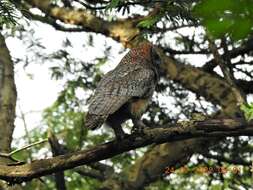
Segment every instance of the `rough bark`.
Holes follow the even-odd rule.
[[[58,140],[55,135],[54,135],[51,131],[48,139],[51,147],[51,150],[53,154],[53,156],[63,155],[64,154],[62,150],[61,151],[61,146],[58,141]],[[57,190],[67,190],[66,186],[65,179],[64,171],[60,172],[58,172],[54,174],[56,187]]]
[[[6,153],[10,152],[11,148],[12,136],[14,128],[15,111],[16,99],[16,89],[14,79],[14,72],[13,63],[10,56],[7,46],[6,46],[4,37],[3,37],[0,32],[0,152],[5,153]],[[22,188],[19,186],[8,187],[6,183],[0,181],[0,189],[18,190]],[[0,157],[0,164],[7,164],[11,162],[10,160],[6,158]]]
[[[14,80],[14,75],[13,66],[10,55],[5,43],[3,36],[0,35],[0,114],[0,135],[1,133],[0,144],[1,144],[0,149],[1,152],[9,152],[10,150],[12,139],[12,135],[14,128],[15,111],[16,97],[16,90]]]
[[[167,126],[163,126],[163,128],[146,129],[143,134],[133,134],[122,140],[121,142],[117,141],[112,141],[87,150],[80,151],[47,159],[37,160],[29,164],[17,165],[19,166],[11,165],[0,165],[0,178],[14,184],[29,180],[46,175],[83,165],[88,164],[109,158],[127,151],[152,144],[161,144],[165,142],[170,142],[199,137],[211,138],[216,137],[236,136],[245,135],[249,136],[253,135],[253,123],[246,123],[241,119],[211,119],[204,121],[194,121],[194,123],[189,122],[188,124],[178,124]],[[157,170],[159,171],[164,168],[151,168],[148,167],[140,169],[138,171],[146,170],[145,177],[149,177],[148,174],[156,171]],[[159,151],[160,156],[167,156],[168,148],[164,149],[162,144],[161,148],[162,152]],[[178,148],[179,147],[190,153],[197,150],[192,149],[192,150],[185,148],[180,141]],[[155,157],[152,159],[146,159],[143,166],[151,166],[147,163],[154,161]],[[122,185],[127,189],[132,189],[131,183]],[[174,163],[176,162],[178,158],[175,159],[167,157]],[[136,176],[134,175],[130,177],[136,181]],[[143,179],[139,179],[142,186],[143,184]],[[161,153],[165,150],[165,154]]]

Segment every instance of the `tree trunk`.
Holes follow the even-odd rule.
[[[15,116],[16,96],[17,98],[16,88],[14,80],[14,68],[13,63],[11,59],[9,51],[6,45],[4,37],[0,33],[0,146],[0,153],[7,153],[11,151],[11,147],[13,131],[15,126],[14,125]],[[18,190],[22,189],[21,186],[17,185],[10,187],[4,182],[0,180],[0,190]],[[11,163],[10,159],[0,157],[0,164],[4,164]]]

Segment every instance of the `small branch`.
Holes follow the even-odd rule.
[[[101,172],[95,170],[89,169],[83,167],[79,167],[73,170],[78,173],[80,175],[86,177],[90,177],[96,179],[100,181],[102,181],[106,180],[106,177],[100,173]]]
[[[21,115],[21,119],[23,122],[24,127],[25,131],[25,135],[28,141],[28,144],[31,144],[32,142],[31,138],[29,134],[28,127],[26,122],[26,118],[25,114],[22,110],[20,104],[19,105],[19,110]],[[29,152],[29,156],[28,161],[31,161],[32,159],[32,154],[33,153]]]
[[[33,20],[48,24],[55,28],[57,30],[67,32],[80,32],[87,31],[87,29],[82,27],[66,27],[60,24],[59,24],[53,19],[49,17],[45,17],[38,15],[32,14],[34,13],[29,12],[29,14]]]
[[[187,28],[185,27],[189,28],[192,27],[196,27],[196,24],[191,23],[189,24],[184,24],[177,26],[173,26],[161,28],[159,27],[150,28],[149,30],[150,30],[155,33],[163,33],[169,31],[177,30],[183,28]]]
[[[54,156],[62,155],[63,153],[62,149],[61,151],[61,146],[59,142],[58,141],[57,137],[55,136],[51,130],[49,130],[48,134],[48,138],[51,148],[53,155]],[[54,174],[55,178],[56,188],[58,190],[64,190],[68,189],[66,187],[64,175],[64,171],[60,171],[62,172],[58,172]]]
[[[181,124],[167,125],[159,128],[145,129],[143,134],[135,134],[129,135],[121,141],[113,141],[99,145],[93,148],[50,158],[48,159],[36,160],[29,164],[25,164],[17,166],[12,166],[0,165],[0,179],[7,181],[10,183],[19,183],[50,174],[83,165],[92,163],[109,158],[127,151],[146,146],[154,143],[157,144],[199,137],[215,137],[238,136],[244,135],[245,136],[253,136],[253,122],[246,124],[243,119],[210,119],[210,120],[194,122],[195,123],[188,126]]]
[[[182,50],[175,50],[171,48],[167,47],[162,47],[162,49],[166,52],[167,52],[171,54],[202,54],[207,55],[205,54],[210,54],[211,52],[207,50],[192,51]]]
[[[253,78],[253,74],[252,71],[248,71],[241,68],[235,68],[236,71],[237,69],[237,71],[242,73],[246,75],[247,76],[252,79]]]
[[[98,162],[94,163],[89,164],[90,167],[94,169],[101,171],[99,172],[108,173],[112,173],[110,174],[114,173],[114,168],[111,166]]]
[[[249,39],[247,42],[246,41],[244,45],[237,48],[232,48],[234,49],[228,52],[230,56],[230,58],[234,58],[240,55],[248,54],[253,51],[253,38]],[[205,65],[201,68],[205,71],[208,72],[212,72],[213,70],[217,65],[215,61],[213,60],[206,62]],[[224,57],[224,55],[220,55],[223,57]]]
[[[241,159],[232,159],[217,155],[215,155],[208,153],[202,153],[202,154],[204,157],[214,159],[219,161],[224,162],[231,164],[236,164],[246,166],[250,166],[251,164],[252,163]]]
[[[159,3],[164,3],[164,1],[160,1],[156,0],[158,1],[143,1],[145,2],[141,1],[131,2],[126,2],[122,3],[120,2],[117,7],[114,8],[119,8],[129,6],[133,6],[137,5],[146,6],[150,4]],[[91,6],[87,3],[83,3],[85,2],[78,0],[74,0],[86,8],[92,10],[102,10],[106,9],[108,5],[111,2],[107,2],[106,1],[107,5],[96,7],[97,6]]]
[[[235,79],[233,75],[233,71],[231,71],[228,64],[230,64],[224,60],[227,60],[226,55],[228,56],[226,50],[226,48],[224,48],[224,55],[226,56],[222,57],[219,53],[218,50],[214,42],[210,39],[209,40],[209,46],[213,54],[216,64],[220,66],[221,69],[223,74],[226,81],[231,87],[231,89],[235,96],[237,100],[237,106],[239,106],[245,103],[246,101],[246,97],[245,95],[236,84]],[[224,46],[224,42],[222,43]],[[224,39],[222,40],[224,41]]]
[[[106,179],[106,175],[103,174],[106,174],[113,169],[111,169],[111,167],[101,163],[98,162],[96,163],[88,165],[92,168],[96,168],[95,169],[91,169],[84,167],[77,167],[74,171],[83,176],[94,178],[99,180],[102,181]],[[68,153],[69,152],[64,146],[60,144],[57,138],[52,132],[51,130],[48,131],[49,143],[50,143],[53,154],[53,156],[63,155]],[[66,189],[66,187],[64,177],[64,172],[57,172],[55,175],[57,189],[62,190]]]
[[[48,139],[44,139],[44,140],[39,141],[25,146],[19,149],[17,149],[9,153],[0,153],[0,157],[6,157],[10,158],[11,157],[15,154],[21,151],[28,149],[32,147],[43,143],[48,142]]]

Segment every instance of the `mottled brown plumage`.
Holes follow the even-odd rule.
[[[134,124],[139,120],[141,116],[145,111],[155,89],[158,79],[158,72],[157,70],[160,59],[153,46],[149,43],[145,43],[127,53],[116,67],[115,69],[107,73],[100,81],[92,98],[91,99],[88,112],[86,118],[86,127],[90,129],[95,129],[99,127],[105,122],[113,128],[118,139],[123,138],[124,134],[120,124],[131,118]]]

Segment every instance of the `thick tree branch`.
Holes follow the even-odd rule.
[[[247,124],[241,119],[213,119],[209,120],[196,122],[193,125],[190,121],[188,125],[184,124],[179,124],[168,126],[161,128],[146,129],[142,135],[133,134],[124,139],[120,142],[114,141],[103,144],[90,149],[51,158],[47,159],[37,160],[29,164],[14,166],[0,165],[0,178],[11,183],[18,183],[46,175],[72,168],[82,165],[87,164],[101,160],[103,160],[130,150],[149,145],[154,143],[159,144],[166,142],[176,141],[198,137],[214,137],[237,136],[246,135],[244,136],[249,136],[253,135],[253,122]]]
[[[0,152],[4,153],[9,152],[10,152],[11,148],[12,137],[14,128],[15,111],[16,101],[16,88],[14,80],[14,68],[13,63],[11,59],[9,51],[6,45],[4,37],[0,34],[0,135],[1,133],[0,142]],[[18,190],[22,189],[21,186],[6,187],[8,186],[2,181],[0,181],[0,189],[3,190],[7,189],[10,190]],[[10,163],[13,161],[8,158],[4,157],[0,157],[0,164],[5,164]]]
[[[12,135],[14,128],[15,109],[16,103],[16,89],[14,81],[14,70],[10,55],[6,45],[4,37],[0,34],[0,114],[0,132],[1,136],[0,141],[1,146],[0,147],[0,152],[9,152],[10,150],[12,139]]]
[[[94,167],[97,169],[91,169],[86,167],[88,166],[82,166],[75,168],[75,170],[74,171],[83,176],[86,176],[94,178],[100,180],[105,180],[105,175],[102,174],[106,173],[106,170],[109,170],[109,166],[104,165],[98,162],[99,163],[94,163],[89,165],[90,167]],[[60,144],[56,136],[49,130],[49,141],[53,154],[53,156],[63,155],[68,153],[69,151],[64,146]],[[63,190],[66,189],[65,181],[64,176],[64,172],[59,172],[55,174],[56,181],[56,185],[57,189]]]
[[[116,40],[126,43],[129,39],[136,35],[140,32],[136,25],[143,17],[139,17],[135,18],[112,21],[111,22],[98,17],[86,10],[80,9],[69,8],[54,6],[49,3],[51,2],[47,0],[42,2],[43,1],[31,0],[26,0],[30,5],[40,9],[40,10],[46,14],[46,17],[50,17],[60,21],[66,24],[69,24],[81,27],[83,31],[90,32],[94,32],[102,34],[111,37]],[[52,26],[55,26],[54,22]],[[127,33],[126,31],[127,28]]]

